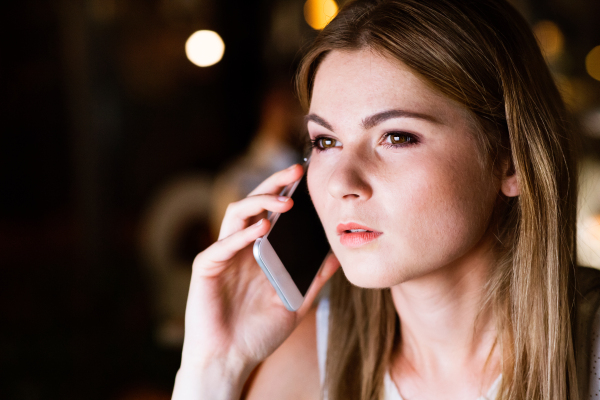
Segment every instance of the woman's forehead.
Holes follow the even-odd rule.
[[[331,51],[321,63],[315,77],[309,113],[336,118],[348,114],[360,118],[389,109],[402,109],[408,111],[434,115],[443,122],[458,116],[462,118],[465,114],[465,109],[434,90],[421,78],[402,62],[369,49],[353,51]]]

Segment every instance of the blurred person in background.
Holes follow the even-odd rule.
[[[139,231],[140,241],[139,245],[153,293],[155,316],[159,322],[155,335],[159,344],[168,347],[177,347],[183,343],[185,306],[191,273],[189,265],[195,254],[205,248],[216,238],[227,205],[243,198],[262,181],[275,172],[300,161],[300,135],[302,119],[301,109],[289,83],[282,80],[273,82],[267,89],[263,99],[259,129],[245,154],[235,160],[212,180],[204,173],[190,173],[172,178],[151,198],[143,216]]]
[[[220,226],[228,204],[239,200],[247,195],[266,178],[276,172],[300,161],[302,111],[288,82],[276,81],[267,90],[262,103],[259,128],[246,153],[235,160],[216,177],[213,189],[211,220],[211,226],[214,237],[218,237]]]

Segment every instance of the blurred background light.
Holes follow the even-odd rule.
[[[564,49],[564,36],[557,24],[551,21],[544,20],[537,23],[533,26],[533,30],[544,55],[548,61],[555,61]]]
[[[560,93],[563,99],[567,105],[570,109],[574,109],[576,105],[577,98],[577,94],[573,84],[568,76],[560,73],[553,74],[555,82]]]
[[[221,38],[216,32],[208,30],[201,30],[192,34],[187,41],[185,47],[187,58],[194,64],[201,67],[205,67],[213,65],[219,62],[223,57],[225,46],[223,41]]]
[[[600,268],[600,161],[591,159],[586,159],[581,162],[579,177],[578,221],[577,228],[577,245],[578,249],[577,254],[579,265],[596,267],[594,268]]]
[[[582,125],[585,129],[585,133],[591,137],[600,138],[600,108],[593,110],[586,113],[582,118]]]
[[[334,18],[338,11],[338,4],[333,0],[307,0],[304,6],[304,16],[307,23],[315,30],[321,30]]]
[[[586,69],[589,75],[596,80],[600,81],[600,46],[597,46],[591,50],[586,57]]]

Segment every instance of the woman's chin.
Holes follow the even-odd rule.
[[[342,261],[341,266],[343,271],[348,281],[352,284],[358,287],[375,289],[388,288],[404,282],[409,279],[410,274],[398,268],[391,268],[383,266],[375,266],[372,264],[367,267],[353,263],[343,263]]]

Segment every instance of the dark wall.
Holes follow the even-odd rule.
[[[245,148],[257,128],[259,103],[264,80],[262,42],[267,18],[260,3],[234,0],[206,2],[203,9],[165,10],[165,2],[152,1],[102,2],[28,0],[9,4],[3,13],[7,34],[0,59],[3,85],[2,102],[3,127],[0,134],[0,310],[3,328],[0,332],[0,397],[15,399],[93,399],[168,396],[179,361],[179,349],[168,350],[155,344],[148,282],[141,270],[136,248],[136,227],[143,207],[156,188],[177,174],[199,171],[213,174]],[[214,29],[222,35],[227,47],[223,61],[212,67],[201,69],[187,61],[183,45],[188,36],[197,29]]]

